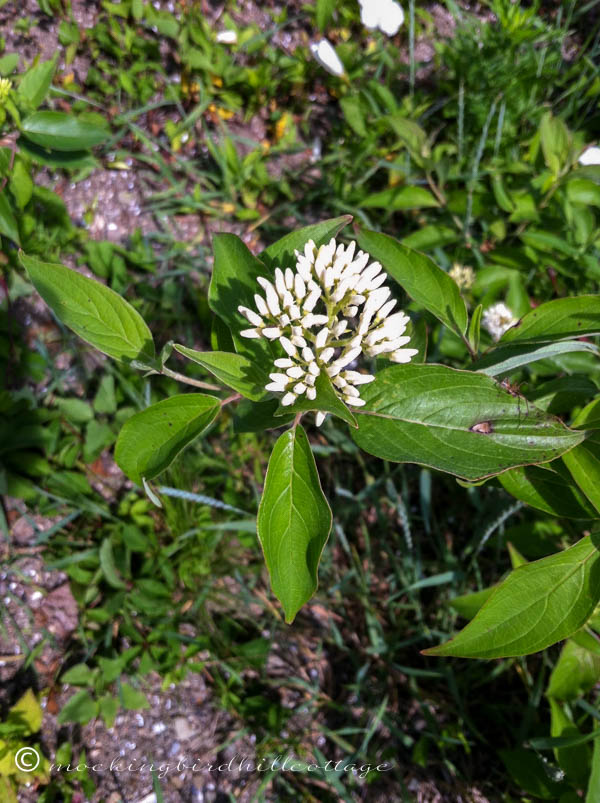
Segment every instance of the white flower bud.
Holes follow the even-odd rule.
[[[294,273],[290,268],[286,268],[284,277],[285,281],[286,288],[291,291],[294,286]]]
[[[305,297],[306,293],[306,285],[304,280],[300,273],[296,273],[294,279],[294,291],[297,299],[301,300]]]
[[[297,320],[301,317],[302,313],[299,306],[293,302],[288,308],[288,312],[291,320]]]
[[[344,394],[347,396],[354,397],[356,398],[360,396],[360,393],[357,388],[353,387],[351,384],[347,384],[345,388],[344,389]]]
[[[376,320],[379,321],[384,319],[388,316],[391,311],[395,306],[397,302],[395,299],[393,299],[386,302],[379,310],[376,315]],[[408,322],[408,316],[406,316]]]
[[[316,399],[317,393],[316,389],[313,387],[308,387],[306,393],[307,398],[311,401],[313,401]]]
[[[293,366],[286,371],[287,376],[293,379],[299,379],[304,376],[305,371],[299,366]]]
[[[279,299],[276,291],[272,284],[266,279],[262,277],[258,277],[257,280],[265,292],[267,305],[272,315],[276,316],[280,314],[281,310],[280,311]]]
[[[359,407],[363,406],[367,403],[364,400],[358,397],[344,396],[344,402],[350,406],[354,406]]]
[[[289,368],[294,366],[294,362],[289,358],[279,358],[274,360],[274,364],[276,367],[283,368]]]
[[[258,311],[262,315],[270,315],[269,310],[265,301],[259,294],[254,294],[254,301]]]
[[[313,362],[315,359],[313,351],[307,346],[305,346],[302,351],[302,356],[305,361],[309,363]]]
[[[238,310],[252,325],[256,327],[261,327],[265,325],[261,317],[256,313],[248,308],[244,306],[238,306]]]
[[[310,362],[308,366],[308,370],[309,374],[316,378],[316,377],[320,375],[320,369],[317,363],[315,362]]]
[[[274,275],[275,283],[275,287],[279,295],[282,300],[286,291],[286,286],[283,273],[280,268],[275,268]],[[283,301],[284,305],[285,305],[285,300]]]
[[[409,363],[412,357],[418,354],[418,349],[400,349],[391,353],[389,357],[393,362],[398,363]]]
[[[318,301],[322,293],[321,289],[318,286],[315,290],[311,290],[303,305],[304,312],[312,312]]]
[[[356,371],[350,370],[344,371],[344,378],[349,382],[355,385],[367,384],[375,380],[375,376],[368,374],[362,374]]]
[[[311,280],[312,276],[311,264],[306,257],[300,255],[297,260],[296,267],[298,274],[304,282],[308,282]]]
[[[316,381],[316,377],[311,374],[307,373],[305,375],[303,380],[306,385],[310,387],[314,386]]]
[[[287,337],[283,336],[279,338],[282,346],[286,352],[290,357],[297,357],[297,351],[291,341]]]
[[[335,353],[335,349],[332,347],[327,347],[320,353],[319,357],[321,362],[325,364],[329,362]]]
[[[265,390],[272,392],[280,393],[285,391],[286,386],[275,382],[271,382],[273,383],[269,383],[265,386]]]
[[[250,339],[255,339],[261,337],[261,331],[255,328],[247,329],[240,331],[240,336]]]
[[[280,326],[285,327],[290,323],[290,319],[288,315],[284,313],[280,317],[279,315],[279,320]]]
[[[291,337],[291,341],[293,345],[299,348],[303,348],[307,346],[307,343],[303,336],[298,336],[294,335]]]
[[[280,327],[269,327],[262,330],[265,337],[271,340],[273,340],[280,337],[282,333]]]
[[[315,419],[315,423],[317,427],[321,426],[325,419],[327,414],[319,410],[316,414]]]
[[[317,349],[321,349],[325,347],[330,334],[329,329],[325,327],[320,330],[316,336],[315,341],[315,346]]]
[[[295,401],[296,400],[296,396],[293,392],[288,392],[282,397],[281,402],[282,406],[288,406],[292,405]]]
[[[386,287],[382,287],[372,292],[367,299],[364,309],[364,313],[373,312],[377,312],[389,297],[391,291]]]
[[[296,394],[301,395],[306,392],[307,388],[307,387],[304,383],[300,382],[295,385],[294,386],[293,390]]]
[[[345,308],[343,312],[345,316],[350,318],[354,317],[357,313],[358,311],[358,307],[354,305],[350,305]]]
[[[348,327],[348,321],[344,319],[343,320],[336,322],[332,328],[332,333],[333,331],[334,336],[338,337],[344,333]]]

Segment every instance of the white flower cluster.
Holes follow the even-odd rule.
[[[346,247],[333,239],[318,248],[312,240],[307,242],[303,253],[296,251],[296,270],[275,268],[274,283],[263,277],[257,279],[266,296],[254,295],[256,311],[241,305],[238,310],[253,327],[240,333],[249,339],[263,337],[280,343],[286,356],[275,359],[274,366],[279,371],[270,374],[271,381],[265,389],[282,394],[281,405],[288,406],[304,394],[311,401],[316,398],[315,382],[323,370],[328,374],[339,397],[348,405],[358,407],[364,405],[357,387],[374,380],[374,376],[350,369],[350,365],[363,353],[371,357],[383,355],[398,363],[408,363],[417,350],[404,348],[411,338],[404,334],[409,318],[402,312],[391,313],[396,304],[389,288],[384,286],[387,276],[378,262],[369,263],[369,254],[357,250],[355,241]],[[318,413],[317,424],[321,423],[325,415]]]
[[[497,302],[485,310],[482,317],[482,324],[487,330],[495,341],[499,340],[502,335],[510,328],[517,323],[517,319],[504,302]]]

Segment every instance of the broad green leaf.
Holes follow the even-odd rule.
[[[43,713],[40,705],[34,693],[29,688],[10,709],[8,713],[7,724],[18,724],[23,734],[33,734],[40,730],[43,718]]]
[[[498,750],[499,754],[513,780],[528,793],[540,799],[557,801],[563,792],[567,792],[570,788],[566,782],[555,780],[552,776],[550,768],[543,759],[532,750],[520,748],[512,750]],[[553,776],[558,779],[560,775],[557,767]]]
[[[26,137],[37,145],[57,151],[77,151],[86,150],[102,143],[108,139],[109,133],[108,129],[102,128],[95,124],[79,119],[71,114],[55,111],[40,111],[30,115],[23,121],[21,130]]]
[[[554,116],[548,111],[543,116],[540,125],[539,131],[541,144],[545,162],[547,166],[555,175],[559,174],[563,165],[568,157],[569,147],[569,132],[564,122],[558,117]]]
[[[546,231],[529,229],[524,231],[519,235],[521,240],[527,245],[542,252],[550,253],[557,252],[569,257],[576,257],[578,253],[577,249],[561,237]]]
[[[446,226],[430,225],[418,229],[405,237],[399,242],[403,245],[414,250],[431,250],[457,241],[459,237],[457,230]]]
[[[62,724],[70,722],[85,724],[98,715],[98,704],[90,695],[87,691],[82,689],[74,694],[61,709],[58,715],[57,720],[58,724]]]
[[[36,109],[42,102],[46,96],[51,84],[57,62],[53,59],[52,60],[41,62],[29,69],[23,76],[19,85],[18,94],[32,109]]]
[[[566,186],[567,199],[572,203],[580,204],[584,206],[593,206],[600,207],[600,187],[595,183],[588,179],[575,177],[569,180]]]
[[[280,406],[275,414],[277,416],[283,416],[292,413],[316,411],[330,412],[343,420],[355,429],[358,425],[356,419],[348,407],[338,397],[328,376],[325,371],[321,371],[315,383],[317,394],[315,399],[311,401],[305,395],[299,396],[294,404],[286,407]]]
[[[500,340],[500,344],[518,341],[547,342],[597,334],[600,334],[600,295],[583,295],[574,297],[557,299],[543,304],[527,313],[516,325],[507,330]]]
[[[499,376],[513,372],[521,367],[546,358],[552,358],[560,354],[576,352],[588,352],[596,356],[600,356],[600,352],[596,344],[575,340],[563,340],[551,343],[537,343],[521,344],[517,342],[513,344],[497,347],[473,364],[472,369],[490,376]]]
[[[21,211],[25,208],[31,199],[34,187],[29,168],[25,164],[20,158],[15,163],[10,178],[9,187],[11,192],[14,197],[18,207]]]
[[[587,693],[600,680],[600,656],[576,643],[573,639],[569,639],[564,645],[551,674],[546,694],[559,700],[574,700]]]
[[[248,432],[261,432],[267,429],[273,429],[281,427],[292,422],[296,414],[288,412],[286,415],[275,415],[280,408],[279,403],[277,399],[270,399],[263,402],[254,403],[247,400],[242,400],[236,407],[233,420],[235,433]]]
[[[549,381],[537,386],[534,391],[528,392],[528,399],[538,408],[555,415],[569,413],[574,409],[584,404],[598,392],[598,388],[587,376],[579,375],[560,377]],[[597,426],[600,426],[600,405],[598,411]],[[592,428],[594,423],[585,424],[585,428]]]
[[[386,271],[400,284],[408,295],[421,306],[428,310],[450,329],[461,336],[467,331],[468,319],[465,303],[455,282],[428,257],[420,253],[405,247],[392,237],[372,231],[362,229],[358,232],[357,239],[360,247],[381,263]]]
[[[429,190],[415,186],[401,186],[399,187],[393,187],[370,195],[363,199],[359,204],[361,208],[378,208],[391,211],[435,207],[439,207],[439,203]]]
[[[600,514],[600,433],[593,429],[588,438],[568,453],[563,455],[563,460],[576,483]]]
[[[0,234],[5,236],[14,241],[15,243],[20,244],[18,224],[5,191],[0,191]]]
[[[496,587],[491,587],[482,589],[478,591],[452,598],[449,602],[450,606],[456,610],[459,615],[467,619],[473,619],[478,612],[494,591]]]
[[[135,710],[146,709],[150,707],[146,696],[140,691],[131,686],[130,684],[123,682],[120,686],[121,698],[123,707],[128,710]]]
[[[600,599],[600,537],[596,534],[582,539],[573,546],[561,552],[527,564],[511,572],[497,588],[472,621],[450,641],[425,651],[428,655],[479,658],[513,657],[537,652],[570,636],[585,624]]]
[[[150,331],[139,313],[118,294],[104,285],[62,265],[42,262],[21,252],[20,259],[37,291],[59,320],[84,340],[102,352],[116,359],[128,361],[152,362],[154,358],[154,346]]]
[[[78,663],[63,673],[60,679],[61,683],[65,683],[75,685],[87,686],[92,684],[96,674],[96,671],[92,670],[86,663]]]
[[[218,414],[221,405],[218,398],[202,394],[190,393],[173,396],[157,403],[134,415],[126,421],[118,437],[115,449],[115,460],[125,474],[140,485],[143,478],[151,479],[166,469],[183,449],[209,426]]]
[[[600,397],[590,402],[577,416],[574,422],[574,426],[589,429],[595,429],[600,428]],[[567,381],[571,381],[571,378]]]
[[[20,151],[28,155],[37,163],[50,167],[70,169],[81,168],[93,168],[98,164],[97,161],[89,151],[83,150],[73,151],[67,152],[56,149],[47,149],[29,140],[25,136],[20,136],[18,142]]]
[[[505,490],[516,498],[535,508],[556,516],[579,519],[597,518],[595,509],[575,484],[559,460],[548,465],[519,467],[500,474],[498,478]]]
[[[269,381],[267,368],[272,365],[275,347],[264,338],[254,339],[247,339],[240,336],[240,331],[249,328],[250,324],[238,311],[239,304],[255,310],[254,294],[263,292],[256,279],[261,276],[268,277],[272,274],[259,259],[255,258],[239,237],[232,234],[216,234],[213,240],[214,263],[208,296],[209,306],[229,327],[237,351],[255,362],[257,371],[265,374],[263,386]]]
[[[378,373],[375,381],[365,386],[361,394],[366,403],[357,413],[359,428],[351,433],[358,446],[375,456],[396,462],[412,462],[438,469],[468,480],[479,480],[517,466],[550,461],[582,441],[585,434],[567,428],[561,421],[545,414],[505,391],[492,379],[482,374],[454,369],[445,366],[428,364],[392,366]]]
[[[361,104],[360,96],[351,93],[340,100],[340,104],[345,120],[355,133],[360,137],[367,138],[367,129],[364,115]]]
[[[191,360],[203,366],[224,384],[232,388],[253,401],[259,401],[265,398],[268,394],[265,390],[264,376],[256,370],[256,364],[241,354],[220,351],[200,352],[178,344],[174,344],[174,349]]]
[[[259,255],[259,259],[272,270],[276,267],[284,268],[289,267],[294,267],[296,263],[295,250],[302,252],[306,243],[312,239],[317,247],[328,242],[333,238],[348,224],[352,221],[352,216],[344,215],[337,218],[329,219],[297,230],[290,233],[269,246]]]
[[[274,593],[284,608],[286,622],[291,623],[302,606],[313,596],[318,584],[317,573],[320,557],[331,528],[332,514],[321,487],[315,463],[307,437],[300,425],[280,435],[271,454],[257,520],[257,532],[264,554]]]

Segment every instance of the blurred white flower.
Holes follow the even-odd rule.
[[[383,285],[388,276],[377,261],[369,265],[369,255],[356,249],[355,241],[347,247],[332,240],[318,248],[312,240],[307,242],[302,253],[296,251],[296,270],[275,268],[272,282],[260,276],[257,281],[266,296],[254,295],[256,311],[241,305],[238,310],[253,327],[240,332],[246,338],[265,338],[279,342],[282,348],[282,356],[274,360],[274,370],[265,389],[282,395],[281,404],[289,407],[302,395],[312,402],[317,396],[316,382],[323,371],[328,375],[339,398],[351,408],[365,405],[358,387],[374,380],[374,376],[353,370],[351,365],[363,354],[373,357],[381,355],[397,363],[407,363],[417,353],[416,349],[405,348],[411,338],[404,334],[410,318],[402,312],[391,313],[396,304],[389,289]],[[317,426],[325,419],[320,413],[317,417]]]
[[[237,44],[238,39],[236,31],[232,30],[225,30],[217,33],[216,42],[224,44]]]
[[[458,263],[454,263],[449,271],[450,277],[455,281],[459,288],[467,290],[471,288],[475,281],[475,272],[471,266],[465,266]]]
[[[600,147],[593,146],[587,148],[581,155],[578,160],[580,164],[585,166],[594,165],[600,165]]]
[[[499,340],[502,335],[518,321],[511,310],[502,302],[497,302],[485,310],[482,317],[482,324],[490,334],[495,341]]]
[[[345,71],[344,67],[334,48],[328,40],[323,38],[319,42],[310,44],[310,49],[315,59],[330,73],[337,76],[342,76]]]
[[[361,10],[361,20],[364,25],[371,30],[378,29],[390,37],[395,36],[404,21],[405,16],[402,7],[394,0],[358,0]]]

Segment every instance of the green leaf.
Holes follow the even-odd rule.
[[[67,152],[56,149],[46,149],[29,140],[25,136],[20,136],[18,142],[20,151],[26,154],[36,162],[49,167],[55,167],[68,169],[83,168],[92,168],[98,165],[97,160],[93,157],[89,151],[75,151]]]
[[[574,297],[557,299],[543,304],[527,313],[516,325],[507,330],[500,340],[500,344],[518,341],[547,342],[591,335],[600,334],[600,295],[583,295]]]
[[[20,244],[20,240],[18,224],[5,191],[0,191],[0,234],[5,236],[14,241],[15,243]]]
[[[284,608],[286,622],[291,623],[302,606],[312,597],[317,587],[317,570],[321,554],[330,532],[332,521],[331,511],[322,491],[315,463],[306,434],[300,425],[281,435],[276,443],[270,458],[257,520],[257,532],[264,554],[274,593]]]
[[[531,750],[520,748],[513,750],[498,750],[499,754],[513,780],[528,793],[542,799],[556,801],[562,793],[568,791],[569,787],[565,782],[559,782],[555,779],[561,776],[557,769],[553,774],[551,768],[539,756]]]
[[[482,589],[478,591],[456,597],[450,600],[449,604],[462,617],[468,619],[473,619],[483,605],[489,598],[496,588],[493,586],[491,587]]]
[[[213,238],[214,263],[208,296],[208,301],[211,308],[229,327],[237,351],[252,360],[256,366],[256,372],[264,379],[263,386],[269,382],[267,369],[273,362],[273,346],[263,338],[249,339],[241,337],[239,333],[250,326],[247,321],[238,311],[238,306],[243,305],[255,309],[254,295],[261,290],[256,280],[260,276],[269,276],[270,273],[262,262],[256,258],[235,234],[218,234]]]
[[[229,352],[218,351],[206,352],[200,352],[175,343],[173,348],[178,352],[204,367],[224,384],[232,388],[253,401],[259,401],[265,398],[268,394],[265,390],[263,377],[256,369],[256,364],[243,355]]]
[[[538,385],[534,390],[528,393],[528,398],[538,409],[542,409],[554,415],[568,414],[575,408],[580,407],[596,394],[598,388],[587,376],[581,375],[563,376]],[[596,425],[600,426],[600,405],[599,408],[598,421]],[[586,424],[585,428],[593,427],[593,424]]]
[[[80,337],[102,352],[116,359],[127,361],[153,362],[154,357],[154,346],[150,331],[139,313],[117,293],[101,284],[59,264],[46,263],[20,252],[20,259],[37,291],[62,323],[71,329]]]
[[[61,683],[65,683],[75,685],[87,686],[92,684],[95,677],[95,673],[86,663],[80,663],[73,666],[61,675]]]
[[[335,238],[342,228],[352,221],[352,216],[346,215],[340,217],[326,220],[297,230],[290,233],[269,246],[259,255],[259,259],[269,268],[281,267],[283,269],[287,267],[294,267],[296,263],[295,250],[302,252],[306,243],[312,239],[317,247],[327,243],[333,237]]]
[[[505,490],[516,498],[535,508],[556,516],[579,519],[597,518],[595,509],[577,487],[559,460],[548,465],[519,467],[503,473],[498,478]]]
[[[73,722],[85,724],[98,715],[98,704],[90,695],[86,690],[80,690],[73,695],[62,708],[58,715],[57,720],[58,724],[63,724],[69,722]]]
[[[522,344],[516,343],[496,348],[491,351],[482,358],[473,364],[472,369],[490,376],[498,376],[511,373],[524,366],[543,359],[552,358],[560,354],[576,352],[588,352],[596,356],[600,354],[598,347],[592,343],[575,340],[564,340],[552,343]]]
[[[31,199],[34,185],[29,170],[20,158],[15,162],[10,179],[9,186],[19,209],[23,210],[27,205]]]
[[[110,134],[108,130],[97,125],[77,118],[71,114],[55,111],[39,111],[30,115],[22,122],[22,131],[29,140],[42,147],[60,151],[79,151],[89,149],[106,141]]]
[[[340,100],[340,104],[345,120],[355,133],[360,137],[367,138],[367,130],[364,116],[361,105],[360,96],[352,94],[346,96]]]
[[[420,253],[405,247],[392,237],[372,231],[360,229],[357,238],[360,247],[381,263],[386,271],[397,281],[414,301],[429,311],[450,329],[461,337],[467,330],[468,318],[465,303],[455,282],[428,257]]]
[[[547,166],[555,175],[559,174],[563,165],[568,157],[569,147],[569,133],[565,124],[560,118],[553,116],[551,112],[546,112],[542,118],[539,131],[541,144],[545,162]]]
[[[299,412],[314,411],[330,412],[343,420],[355,429],[358,425],[355,417],[346,405],[339,398],[336,393],[329,377],[325,371],[321,371],[315,382],[316,398],[311,401],[305,395],[299,396],[294,404],[284,407],[280,405],[275,416],[286,416],[291,413],[295,414]]]
[[[104,577],[110,586],[116,589],[124,589],[127,587],[120,574],[116,566],[110,537],[105,537],[100,547],[99,554],[100,565]]]
[[[135,710],[146,709],[150,707],[146,697],[142,692],[132,687],[129,683],[122,683],[120,688],[123,707],[128,710]]]
[[[237,406],[235,411],[233,420],[234,426],[234,432],[238,433],[247,432],[261,432],[268,429],[272,429],[281,427],[293,421],[295,414],[289,412],[285,415],[276,415],[277,411],[281,409],[277,399],[270,399],[267,401],[255,403],[243,399]]]
[[[563,456],[563,460],[577,484],[598,512],[600,514],[600,433],[594,430],[590,437]]]
[[[18,94],[32,109],[37,109],[45,98],[51,85],[56,65],[56,60],[52,60],[41,62],[29,69],[23,76],[19,85]]]
[[[483,305],[479,304],[472,313],[468,328],[467,338],[472,350],[476,353],[479,349],[481,321],[483,309]]]
[[[360,202],[360,208],[378,208],[390,211],[425,208],[439,207],[439,203],[432,194],[431,192],[423,188],[414,186],[401,186],[399,187],[394,187],[369,195]]]
[[[456,242],[459,238],[456,229],[445,226],[437,225],[429,225],[418,229],[405,237],[402,237],[401,244],[414,250],[429,250]]]
[[[588,784],[585,801],[585,803],[596,803],[600,798],[600,738],[596,738],[594,741],[593,753],[591,765],[592,769]]]
[[[316,20],[317,26],[322,33],[324,31],[332,16],[336,5],[335,0],[316,0]]]
[[[482,479],[520,465],[548,462],[583,441],[583,433],[569,429],[560,421],[530,406],[526,408],[523,400],[506,392],[492,379],[482,374],[454,369],[445,366],[428,364],[392,366],[378,373],[374,382],[365,386],[362,396],[366,403],[357,414],[359,429],[351,433],[358,446],[373,455],[390,461],[416,463],[438,469],[468,480]]]
[[[576,643],[576,641],[569,639],[564,645],[551,674],[546,694],[550,697],[565,701],[578,699],[593,688],[600,678],[600,656]]]
[[[119,703],[118,699],[109,695],[105,695],[99,699],[99,714],[103,719],[107,728],[112,728],[114,724],[119,707]]]
[[[489,658],[512,657],[537,652],[570,636],[585,624],[600,599],[600,554],[598,550],[600,539],[598,534],[581,539],[573,546],[561,552],[527,564],[511,572],[497,588],[473,620],[450,641],[425,651],[428,655],[476,658]]]
[[[43,718],[43,713],[40,705],[34,693],[29,689],[24,693],[14,705],[10,708],[7,720],[8,724],[16,723],[23,728],[23,734],[33,734],[40,730]]]
[[[216,417],[220,409],[219,399],[207,395],[191,393],[174,396],[157,403],[134,415],[126,421],[118,437],[115,449],[115,460],[125,474],[135,482],[141,485],[142,478],[151,479],[166,469],[183,449],[206,429]]]

